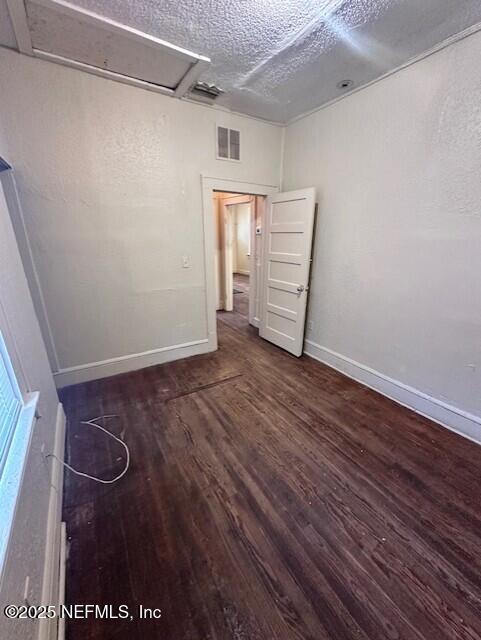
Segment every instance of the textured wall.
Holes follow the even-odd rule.
[[[103,360],[205,338],[206,327],[202,211],[200,174],[277,185],[279,176],[281,128],[180,101],[2,50],[0,54],[0,84],[3,130],[9,146],[9,161],[15,168],[27,225],[61,368]],[[215,160],[215,123],[241,129],[243,162],[237,163]],[[192,268],[182,269],[182,256],[189,256]]]
[[[308,320],[314,324],[307,337],[317,343],[402,382],[477,415],[481,416],[481,249],[481,76],[478,69],[481,56],[481,36],[480,32],[336,104],[299,121],[286,130],[283,189],[317,186],[320,207],[316,238]]]
[[[23,604],[25,577],[30,576],[29,600],[33,604],[40,604],[44,562],[48,503],[50,492],[51,462],[46,462],[40,451],[43,443],[47,452],[53,451],[58,400],[36,317],[34,311],[2,188],[0,183],[0,330],[4,337],[23,391],[40,391],[39,410],[41,418],[37,420],[33,432],[8,552],[1,582],[0,597],[0,638],[24,640],[36,638],[39,627],[35,621],[10,621],[2,614],[5,604]],[[10,206],[14,206],[10,178],[4,175],[5,190]]]

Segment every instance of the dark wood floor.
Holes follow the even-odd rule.
[[[249,302],[249,276],[244,274],[233,273],[234,289],[234,293],[233,300],[235,313],[245,320],[248,320]]]
[[[78,423],[104,413],[120,414],[110,427],[125,438],[133,454],[129,474],[115,485],[99,485],[67,473],[64,512],[70,543],[67,578],[68,603],[128,604],[133,612],[139,604],[162,609],[160,621],[73,621],[67,625],[69,640],[295,640],[416,640],[481,639],[481,514],[479,498],[481,448],[457,436],[307,357],[297,360],[258,338],[240,314],[219,314],[220,349],[216,353],[65,389],[61,394],[68,417],[68,455],[70,462],[96,474],[113,475],[123,467],[121,447]]]

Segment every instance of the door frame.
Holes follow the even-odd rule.
[[[256,195],[268,197],[279,192],[279,187],[275,185],[268,185],[221,178],[201,174],[201,182],[203,213],[204,250],[204,272],[206,299],[206,316],[208,347],[207,351],[214,351],[218,348],[216,316],[216,301],[214,241],[215,237],[214,220],[213,191],[230,192],[234,194]]]

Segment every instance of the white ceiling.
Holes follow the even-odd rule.
[[[230,109],[276,122],[285,122],[342,94],[336,85],[340,80],[351,79],[356,87],[365,84],[481,20],[481,0],[134,0],[72,0],[73,4],[211,58],[212,64],[200,78],[220,86],[226,93],[216,102]],[[0,44],[13,47],[15,41],[4,0],[0,0]]]

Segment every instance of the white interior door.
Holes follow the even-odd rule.
[[[310,268],[313,230],[315,210],[315,188],[310,188],[277,194],[268,198],[266,207],[263,261],[263,280],[261,309],[260,336],[297,356],[302,355]]]

